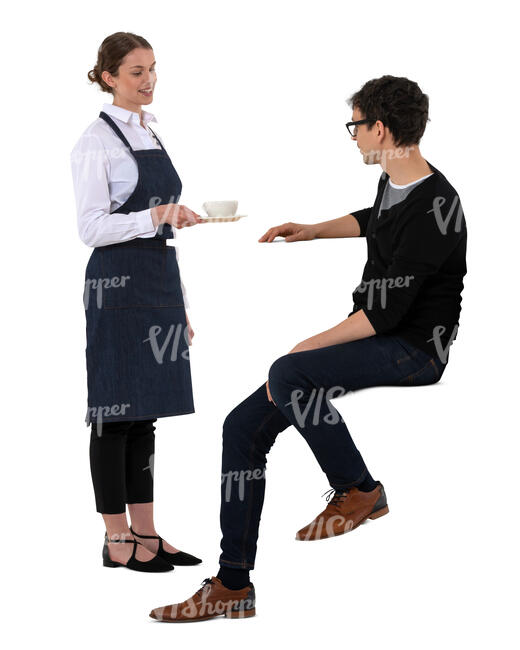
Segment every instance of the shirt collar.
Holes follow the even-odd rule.
[[[137,125],[139,125],[139,114],[123,108],[109,103],[104,103],[102,109],[107,114],[126,123],[133,122]],[[142,115],[143,123],[146,124],[151,121],[153,122],[157,122],[155,115],[148,111],[142,110]]]

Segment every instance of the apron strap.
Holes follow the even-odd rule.
[[[133,154],[133,150],[128,141],[123,134],[119,128],[112,119],[112,118],[103,111],[101,111],[98,115],[108,123],[123,142],[130,150]]]
[[[160,145],[164,152],[165,151],[166,151],[162,144],[162,143],[159,139],[155,133],[151,128],[149,125],[147,125],[150,130],[154,136],[154,137],[156,140]]]

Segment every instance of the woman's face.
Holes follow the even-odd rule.
[[[113,76],[107,71],[103,71],[102,76],[106,83],[113,88],[114,104],[138,113],[142,104],[149,105],[153,100],[153,93],[157,78],[155,70],[155,60],[153,50],[145,48],[135,48],[126,55],[119,67],[117,76]]]

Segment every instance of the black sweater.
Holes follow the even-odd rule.
[[[359,223],[362,236],[366,237],[368,258],[363,271],[362,280],[353,293],[354,307],[349,316],[362,308],[377,334],[400,336],[422,350],[446,363],[450,345],[456,337],[462,298],[463,277],[466,273],[466,248],[467,236],[465,219],[459,198],[455,190],[442,173],[427,161],[433,173],[414,187],[404,200],[379,213],[381,201],[389,176],[384,171],[379,179],[377,195],[373,207],[351,213]]]

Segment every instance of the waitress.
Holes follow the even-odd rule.
[[[201,223],[199,215],[178,203],[183,185],[161,141],[148,124],[156,118],[141,107],[152,103],[156,77],[153,48],[142,36],[120,31],[107,37],[100,46],[96,65],[87,76],[113,97],[113,103],[105,103],[97,119],[88,126],[71,152],[71,160],[80,238],[93,249],[85,273],[86,355],[88,386],[87,426],[91,424],[90,463],[97,511],[103,515],[106,531],[102,552],[103,566],[150,572],[171,571],[175,565],[197,565],[201,560],[168,544],[155,530],[153,511],[154,422],[159,418],[194,412],[189,353],[193,333],[187,315],[185,289],[181,282],[175,246],[168,246],[166,240],[174,237],[174,229]],[[127,503],[131,522],[129,527],[126,512]]]

